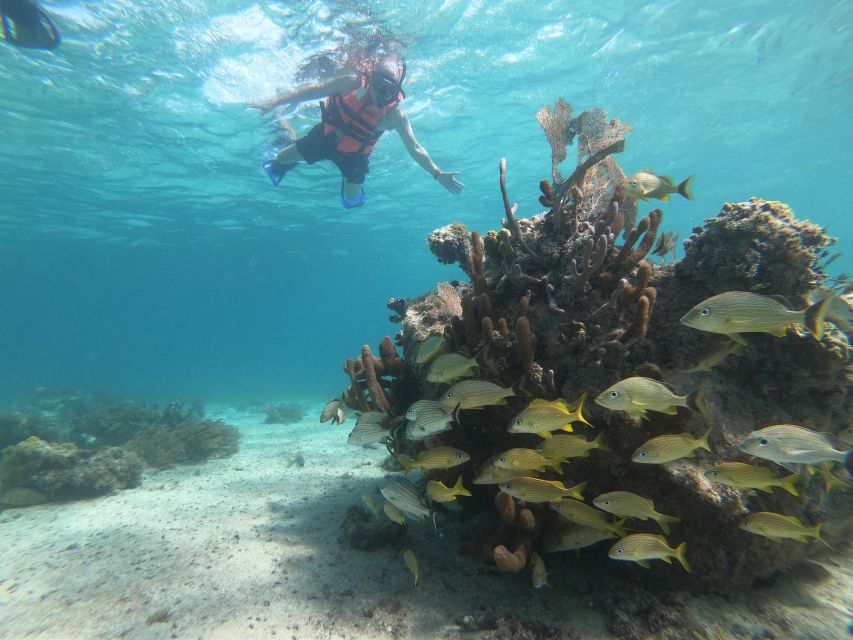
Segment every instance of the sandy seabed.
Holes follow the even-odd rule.
[[[222,409],[209,415],[238,426],[242,433],[240,452],[231,458],[145,474],[142,487],[93,500],[4,511],[0,518],[0,638],[93,639],[392,638],[616,638],[608,632],[608,612],[596,609],[582,574],[571,572],[572,555],[546,556],[552,588],[533,589],[528,575],[500,576],[485,560],[457,555],[454,536],[442,534],[454,516],[440,513],[438,536],[429,521],[411,524],[406,545],[420,558],[421,582],[416,588],[402,560],[402,548],[355,552],[343,538],[340,527],[347,507],[360,504],[362,491],[375,492],[386,472],[379,466],[387,452],[347,446],[346,439],[352,420],[339,427],[317,424],[320,405],[311,407],[305,422],[293,425],[262,425],[260,417]],[[768,587],[741,593],[731,598],[680,596],[678,606],[687,607],[707,638],[796,639],[827,640],[848,637],[853,611],[853,553],[849,544],[790,571]],[[298,451],[303,453],[305,466],[286,466]]]

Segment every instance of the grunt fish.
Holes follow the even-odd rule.
[[[466,463],[470,458],[469,454],[459,449],[447,446],[441,446],[420,452],[414,460],[405,456],[398,456],[397,459],[403,467],[405,473],[409,473],[412,469],[420,469],[424,471],[440,469],[448,469]]]
[[[423,364],[429,362],[441,353],[447,346],[447,340],[443,335],[435,334],[428,337],[420,344],[415,361],[418,364]]]
[[[543,551],[549,553],[572,550],[578,550],[592,545],[603,540],[618,537],[614,532],[581,525],[571,525],[546,531],[543,546]]]
[[[407,424],[405,433],[407,439],[415,441],[423,440],[441,433],[452,429],[452,424],[456,418],[456,414],[446,412],[440,405],[437,407],[424,407],[419,410],[415,419]]]
[[[453,353],[439,355],[431,364],[427,377],[427,381],[436,383],[449,382],[461,377],[470,377],[474,375],[474,369],[479,368],[476,356],[472,358],[467,358],[459,354]]]
[[[581,526],[612,533],[616,536],[624,536],[624,519],[614,522],[610,522],[605,512],[596,509],[578,500],[567,499],[559,502],[552,502],[550,507],[567,520]]]
[[[724,339],[698,354],[689,367],[683,370],[686,373],[692,373],[709,371],[723,363],[729,355],[742,356],[745,348],[744,345],[729,339]]]
[[[634,200],[658,199],[667,203],[671,194],[677,193],[689,200],[693,199],[692,187],[695,179],[693,174],[676,186],[669,176],[659,176],[648,168],[633,175],[624,186],[624,193],[627,198]]]
[[[552,401],[541,399],[535,399],[512,420],[508,429],[509,433],[535,433],[546,439],[552,437],[550,431],[562,430],[572,432],[571,422],[580,422],[592,426],[583,416],[582,411],[586,394],[583,394],[579,400],[575,409],[570,409],[565,400],[559,399]]]
[[[674,548],[670,548],[664,536],[640,533],[626,536],[613,545],[609,552],[608,556],[613,559],[629,561],[633,561],[645,568],[649,568],[649,560],[659,559],[671,564],[671,558],[676,558],[687,572],[691,571],[690,567],[686,558],[686,541]]]
[[[482,380],[467,380],[456,383],[445,392],[440,401],[444,410],[449,411],[458,409],[477,409],[486,406],[507,404],[505,398],[516,395],[512,388],[504,388],[494,383]]]
[[[655,520],[667,536],[670,532],[669,524],[680,523],[680,518],[665,515],[657,512],[653,501],[631,492],[615,491],[600,495],[593,500],[593,504],[598,508],[618,516],[634,518],[645,520],[651,519]]]
[[[383,482],[380,488],[380,492],[383,496],[387,500],[405,514],[419,520],[430,515],[432,512],[422,499],[416,488],[409,482],[402,478],[391,478]]]
[[[383,511],[390,520],[402,526],[407,526],[407,522],[405,514],[392,503],[386,500],[383,505]]]
[[[380,518],[380,513],[375,501],[373,497],[374,496],[367,492],[362,492],[361,496],[364,504],[367,508],[376,518]]]
[[[369,445],[384,443],[389,435],[389,431],[384,428],[380,423],[358,423],[350,433],[347,441],[349,445],[360,446],[371,446]]]
[[[708,437],[711,431],[710,426],[701,437],[696,438],[688,432],[679,434],[658,436],[647,441],[636,450],[632,457],[632,461],[647,464],[660,464],[670,462],[685,457],[693,457],[695,449],[700,448],[711,451],[708,441]]]
[[[559,463],[547,458],[537,451],[532,449],[518,448],[513,448],[497,455],[494,464],[497,467],[520,472],[533,471],[544,472],[547,466],[555,469],[558,473],[562,474],[562,470]]]
[[[528,502],[560,502],[563,498],[572,497],[583,500],[582,492],[587,482],[568,488],[563,482],[546,480],[530,477],[516,477],[499,484],[499,489],[518,499]]]
[[[777,336],[784,336],[789,325],[796,323],[804,325],[819,341],[823,335],[825,315],[835,296],[831,294],[807,308],[798,311],[790,309],[774,298],[749,292],[737,291],[730,291],[713,296],[699,303],[680,319],[681,323],[692,328],[713,333],[724,334],[739,343],[746,345],[745,341],[740,334],[753,332],[768,333]]]
[[[797,517],[770,512],[756,512],[749,515],[739,526],[742,530],[766,537],[775,542],[780,542],[784,539],[791,539],[805,543],[811,538],[816,539],[829,546],[819,535],[823,524],[819,524],[814,527],[806,527]]]
[[[413,403],[408,409],[406,413],[406,420],[415,421],[422,411],[431,410],[436,410],[438,409],[443,410],[440,402],[435,400],[422,399]]]
[[[780,478],[776,478],[772,471],[765,467],[755,466],[739,462],[728,462],[716,466],[705,472],[705,476],[712,481],[721,484],[743,490],[750,489],[756,489],[771,493],[773,487],[779,487],[795,496],[800,496],[795,484],[801,475],[796,473]]]
[[[420,577],[419,567],[417,559],[414,553],[411,549],[407,549],[403,554],[404,561],[414,578],[414,586],[418,585]]]
[[[536,551],[532,551],[530,555],[531,561],[531,577],[533,586],[538,589],[544,586],[548,586],[547,577],[548,574],[543,560],[539,554]]]
[[[461,474],[452,488],[439,481],[433,480],[428,481],[426,489],[426,495],[431,501],[443,503],[456,501],[458,496],[469,496],[473,495],[462,485],[463,480]]]
[[[676,408],[680,406],[691,408],[695,405],[690,395],[680,396],[675,394],[665,385],[655,380],[645,377],[635,376],[621,380],[604,391],[595,399],[596,403],[608,409],[625,411],[630,414],[645,418],[648,411],[655,411],[672,415],[678,414]]]
[[[581,436],[566,434],[556,434],[550,439],[544,440],[537,445],[537,450],[542,451],[545,456],[552,460],[561,462],[567,459],[577,457],[588,457],[590,450],[597,449],[604,451],[609,451],[609,447],[603,442],[603,432],[593,440],[589,441]]]
[[[825,462],[846,462],[851,451],[844,452],[834,449],[827,435],[795,425],[781,424],[767,427],[751,432],[738,444],[741,450],[757,457],[773,461],[783,466],[795,464],[815,465]]]
[[[487,484],[497,484],[513,478],[518,477],[517,471],[496,467],[493,463],[489,463],[482,466],[471,482],[474,484],[480,485]]]

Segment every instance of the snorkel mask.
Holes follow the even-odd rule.
[[[387,105],[392,103],[402,91],[402,87],[406,74],[406,66],[405,62],[400,60],[401,70],[399,81],[387,75],[383,70],[371,76],[370,82],[375,96],[378,103],[382,105]]]

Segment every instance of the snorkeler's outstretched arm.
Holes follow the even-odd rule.
[[[311,100],[324,98],[331,95],[348,93],[360,86],[360,77],[354,74],[349,74],[322,81],[303,85],[291,91],[286,92],[264,101],[249,103],[248,107],[259,109],[262,113],[266,113],[276,107],[285,104],[293,104]]]
[[[416,139],[408,116],[401,108],[397,107],[388,112],[383,119],[383,124],[388,128],[394,128],[400,135],[408,152],[415,161],[427,171],[445,188],[452,193],[457,194],[461,193],[465,186],[456,178],[459,172],[449,172],[443,171],[434,163],[426,149]]]

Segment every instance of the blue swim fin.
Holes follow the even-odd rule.
[[[262,167],[272,182],[273,186],[277,186],[287,172],[296,167],[298,163],[285,164],[278,162],[277,158],[280,152],[293,143],[293,137],[285,135],[279,138],[269,147],[264,151],[264,159]]]
[[[342,182],[340,195],[342,204],[345,208],[350,209],[360,207],[365,203],[367,198],[363,186],[359,186],[359,191],[355,198],[348,200],[344,194],[344,183]]]

